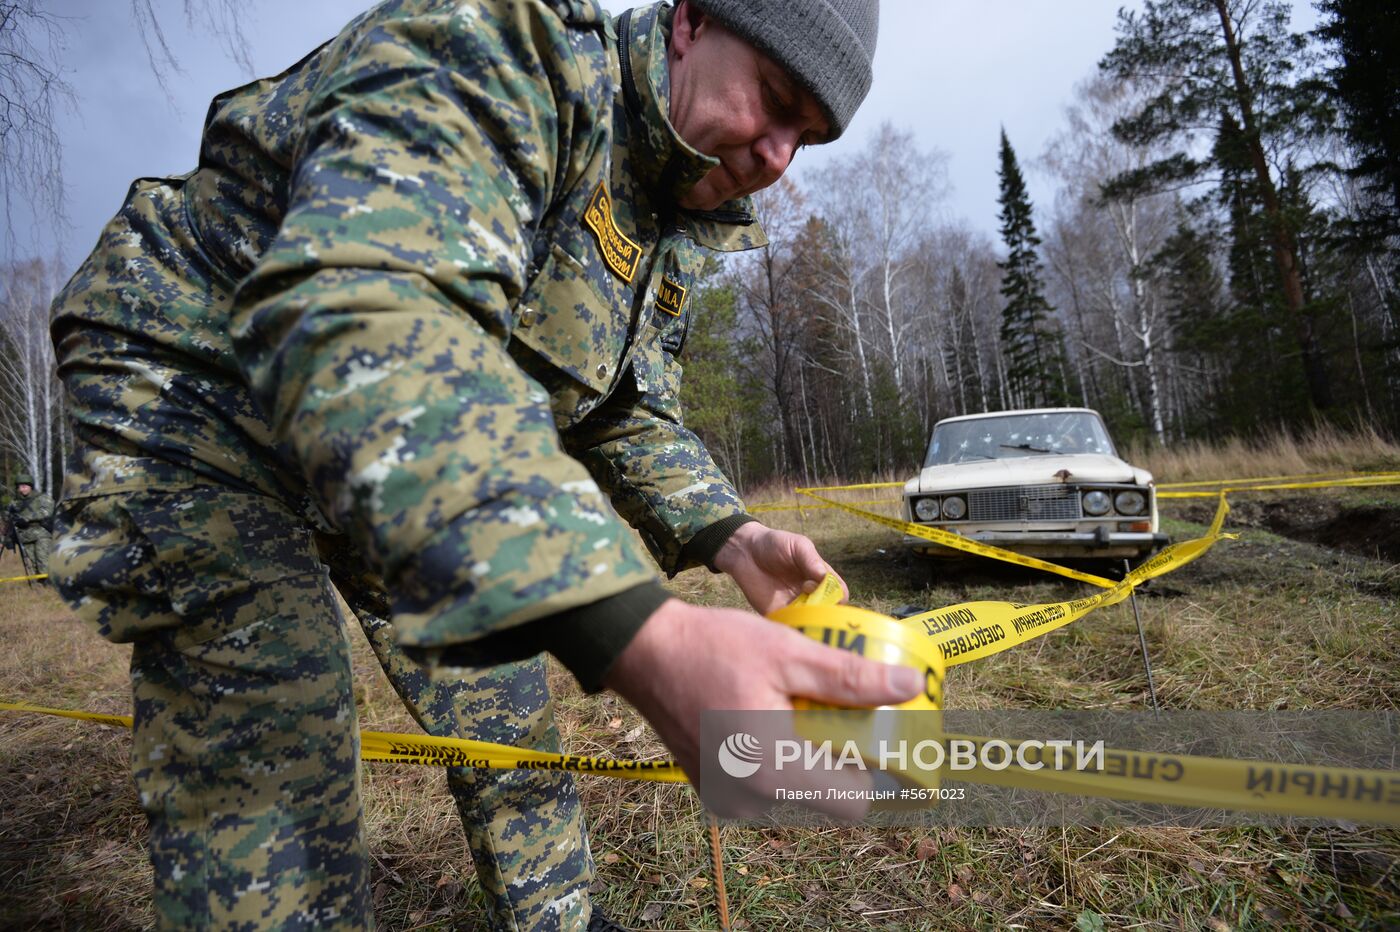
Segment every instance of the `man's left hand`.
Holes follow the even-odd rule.
[[[717,553],[713,561],[715,568],[731,576],[755,610],[763,615],[788,604],[799,595],[813,591],[827,573],[835,573],[818,553],[814,544],[804,535],[769,528],[756,521],[739,527]],[[837,575],[844,593],[848,596],[846,585]]]

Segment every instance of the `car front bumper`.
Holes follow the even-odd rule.
[[[1132,557],[1154,552],[1169,543],[1168,535],[1158,532],[1134,532],[1112,531],[1105,526],[1090,531],[993,530],[958,532],[960,536],[974,542],[985,544],[1031,556],[1044,557]],[[927,556],[944,557],[966,556],[965,552],[936,544],[921,538],[905,535],[903,541],[904,545]]]

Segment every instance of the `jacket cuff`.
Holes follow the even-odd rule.
[[[431,668],[450,667],[482,667],[522,660],[545,651],[552,653],[576,678],[584,690],[590,694],[602,691],[604,681],[613,664],[647,620],[671,595],[657,581],[650,581],[611,596],[532,621],[465,643],[440,647],[404,647],[410,658]]]
[[[540,627],[539,635],[550,651],[576,678],[587,693],[597,693],[603,689],[606,677],[614,663],[646,621],[672,596],[663,586],[653,581],[596,602],[566,611],[534,623]]]
[[[681,566],[704,565],[713,573],[719,572],[712,563],[716,555],[737,529],[748,523],[757,522],[756,518],[747,514],[734,514],[707,526],[688,541],[683,547],[681,553]]]

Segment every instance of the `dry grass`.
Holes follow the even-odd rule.
[[[730,829],[724,831],[729,896],[737,929],[1136,928],[1385,928],[1400,923],[1400,833],[1324,828],[980,830],[908,827],[825,830]],[[1161,582],[1156,596],[1141,599],[1163,704],[1172,709],[1318,708],[1394,709],[1400,704],[1400,639],[1395,635],[1400,579],[1394,560],[1367,558],[1269,533],[1261,525]],[[127,929],[150,925],[142,821],[129,788],[126,734],[99,726],[0,713],[0,928]],[[717,929],[703,814],[687,788],[586,779],[581,781],[600,871],[596,900],[629,928]],[[479,928],[479,893],[442,775],[430,769],[368,765],[366,801],[379,923],[386,929]],[[1144,708],[1131,608],[1121,604],[1007,654],[954,669],[948,684],[949,704],[961,708]],[[0,587],[0,696],[117,713],[129,709],[125,649],[100,642],[45,589]],[[907,564],[893,535],[841,512],[776,513],[769,521],[809,533],[850,584],[856,603],[886,611],[907,603],[931,606],[987,598],[1042,602],[1079,591],[1069,583],[966,566],[929,583]],[[1298,451],[1233,449],[1199,452],[1199,460],[1151,460],[1159,476],[1183,479],[1400,466],[1396,450],[1377,438],[1337,436]],[[634,756],[661,750],[633,712],[612,698],[587,698],[555,672],[560,724],[570,750]],[[355,660],[362,724],[369,729],[408,730],[411,723],[357,635]],[[705,605],[740,605],[739,593],[726,580],[696,571],[671,583],[677,594]],[[1320,493],[1319,506],[1341,514],[1357,503],[1400,519],[1400,489]],[[1173,502],[1163,508],[1169,532],[1180,538],[1200,531],[1201,506]],[[1282,509],[1296,499],[1265,499]],[[1344,462],[1341,450],[1367,457]]]
[[[1123,451],[1128,460],[1151,471],[1160,483],[1229,478],[1233,479],[1350,471],[1383,471],[1400,469],[1400,446],[1366,425],[1348,432],[1324,424],[1298,437],[1279,433],[1251,440],[1235,439],[1223,444],[1200,441],[1177,442],[1164,449],[1150,443]]]

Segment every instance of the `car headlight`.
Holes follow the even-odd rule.
[[[960,520],[966,516],[967,512],[967,507],[965,499],[962,496],[947,496],[943,501],[942,508],[942,513],[943,517],[949,520]]]
[[[1125,515],[1137,515],[1144,512],[1146,505],[1146,497],[1142,492],[1135,490],[1125,490],[1117,493],[1114,498],[1114,506],[1118,513]]]
[[[1086,493],[1083,497],[1083,508],[1085,513],[1091,516],[1101,516],[1107,514],[1111,506],[1111,499],[1107,492],[1095,490]]]
[[[921,498],[914,501],[914,512],[918,519],[922,521],[929,522],[937,520],[939,513],[939,501],[935,498]]]

